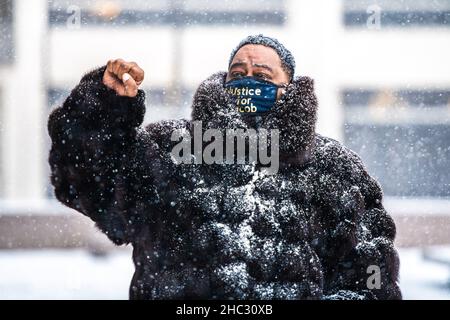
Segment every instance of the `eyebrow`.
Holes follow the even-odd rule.
[[[233,63],[230,67],[230,70],[236,67],[246,67],[246,63],[242,62],[237,62]]]
[[[258,67],[266,69],[270,71],[271,72],[273,72],[273,69],[267,65],[265,64],[260,64],[254,63],[253,65],[254,67]]]
[[[256,67],[267,69],[268,71],[273,72],[273,69],[266,64],[262,64],[254,63],[253,66]],[[237,61],[239,62],[237,62],[233,63],[230,67],[230,70],[236,67],[244,67],[244,69],[247,65],[246,63]]]

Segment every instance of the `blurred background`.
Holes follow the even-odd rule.
[[[147,91],[147,122],[170,118],[189,117],[192,95],[200,82],[214,72],[226,69],[230,51],[245,35],[261,33],[276,37],[292,51],[297,61],[297,74],[314,77],[320,105],[317,132],[339,140],[361,155],[369,170],[382,184],[385,194],[384,205],[397,223],[397,243],[401,259],[400,284],[406,299],[450,299],[450,0],[221,0],[84,1],[80,0],[0,0],[0,299],[126,299],[133,269],[129,247],[113,247],[88,219],[60,205],[55,201],[49,179],[47,159],[49,140],[46,131],[46,121],[51,108],[61,103],[84,73],[116,57],[138,62],[147,73],[142,87]]]

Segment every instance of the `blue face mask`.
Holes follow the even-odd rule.
[[[225,84],[226,92],[232,96],[238,112],[250,115],[260,115],[270,110],[274,105],[277,99],[277,91],[279,87],[285,87],[283,86],[279,86],[271,82],[258,79],[251,77],[245,77],[230,81]]]

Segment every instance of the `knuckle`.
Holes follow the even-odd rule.
[[[132,69],[132,70],[137,77],[142,77],[143,79],[144,75],[144,70],[138,67],[139,66],[134,66]]]
[[[137,74],[139,73],[139,69],[135,66],[131,66],[130,71]]]

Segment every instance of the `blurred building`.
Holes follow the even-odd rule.
[[[61,245],[85,245],[90,242],[89,223],[55,203],[48,177],[47,155],[49,144],[46,129],[46,120],[51,107],[60,104],[84,73],[114,57],[138,62],[147,73],[143,86],[147,93],[147,122],[168,118],[189,117],[190,100],[198,84],[215,71],[226,70],[231,49],[247,34],[262,33],[279,38],[296,55],[298,75],[308,75],[314,78],[320,104],[318,132],[338,139],[361,155],[372,174],[378,178],[385,191],[385,205],[397,221],[399,228],[399,244],[407,245],[450,242],[448,231],[450,216],[450,81],[450,1],[316,0],[229,0],[225,1],[189,0],[122,1],[56,0],[0,0],[0,27],[0,205],[0,247],[32,246],[35,242],[42,246]]]

